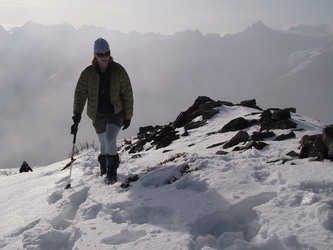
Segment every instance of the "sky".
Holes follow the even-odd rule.
[[[7,29],[14,26],[21,26],[30,21],[46,25],[53,25],[67,23],[79,28],[84,25],[93,25],[124,32],[138,31],[143,33],[154,32],[165,34],[173,34],[179,31],[199,29],[203,33],[233,34],[242,31],[250,25],[261,19],[269,27],[276,29],[285,28],[302,23],[322,23],[333,25],[333,1],[329,0],[242,0],[168,0],[97,0],[93,1],[89,0],[0,0],[0,24]]]

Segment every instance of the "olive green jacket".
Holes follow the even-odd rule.
[[[74,94],[74,98],[73,113],[82,113],[87,99],[87,113],[88,117],[94,121],[96,117],[98,105],[99,81],[99,76],[96,70],[94,65],[88,65],[82,72],[78,80]],[[131,120],[133,113],[133,95],[131,83],[128,75],[125,69],[118,63],[112,61],[111,64],[110,96],[110,101],[114,108],[114,114],[117,114],[122,111],[124,112],[124,120]]]

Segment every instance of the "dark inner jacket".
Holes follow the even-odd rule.
[[[99,67],[97,63],[96,68],[96,70],[99,75],[100,79],[99,82],[98,107],[98,113],[107,113],[111,112],[114,113],[114,109],[112,103],[111,105],[110,96],[110,84],[111,74],[111,70],[110,63],[106,71],[102,72],[101,72]]]

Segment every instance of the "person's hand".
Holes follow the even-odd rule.
[[[76,124],[80,123],[81,119],[81,114],[79,113],[77,113],[73,115],[72,119],[74,123],[75,124]]]
[[[73,135],[77,134],[78,130],[78,123],[74,123],[71,127],[71,134]]]
[[[124,130],[128,128],[130,126],[131,120],[124,120],[123,125],[122,131],[123,130]]]

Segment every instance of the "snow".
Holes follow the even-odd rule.
[[[259,119],[258,110],[239,106],[227,107],[221,105],[219,113],[209,120],[205,126],[189,131],[189,136],[181,137],[166,148],[156,150],[153,148],[137,154],[135,158],[125,150],[125,140],[119,141],[121,161],[117,184],[108,186],[103,183],[103,177],[99,177],[98,150],[92,148],[81,151],[72,166],[72,188],[64,189],[68,181],[69,169],[61,170],[71,159],[67,159],[47,166],[33,166],[33,172],[0,176],[1,195],[0,200],[0,249],[7,249],[194,249],[261,249],[333,249],[333,165],[331,161],[318,162],[311,158],[305,159],[291,158],[285,155],[292,150],[299,152],[299,141],[304,134],[320,134],[325,125],[310,118],[292,113],[292,118],[303,131],[295,130],[296,138],[283,141],[275,141],[271,137],[264,141],[270,145],[261,150],[251,149],[244,151],[233,151],[227,148],[228,155],[216,155],[223,148],[209,146],[231,139],[237,132],[207,134],[221,129],[226,123],[235,118]],[[138,175],[139,179],[126,188],[120,186],[133,175]],[[257,125],[246,129],[249,134],[259,129]],[[276,135],[290,132],[283,130],[274,130]],[[182,134],[184,128],[180,128],[178,133]],[[283,163],[283,159],[290,160]]]
[[[313,60],[315,58],[325,51],[321,48],[316,48],[314,49],[308,49],[304,51],[298,51],[294,53],[291,54],[289,58],[289,67],[294,69],[290,72],[294,74],[306,68]]]

